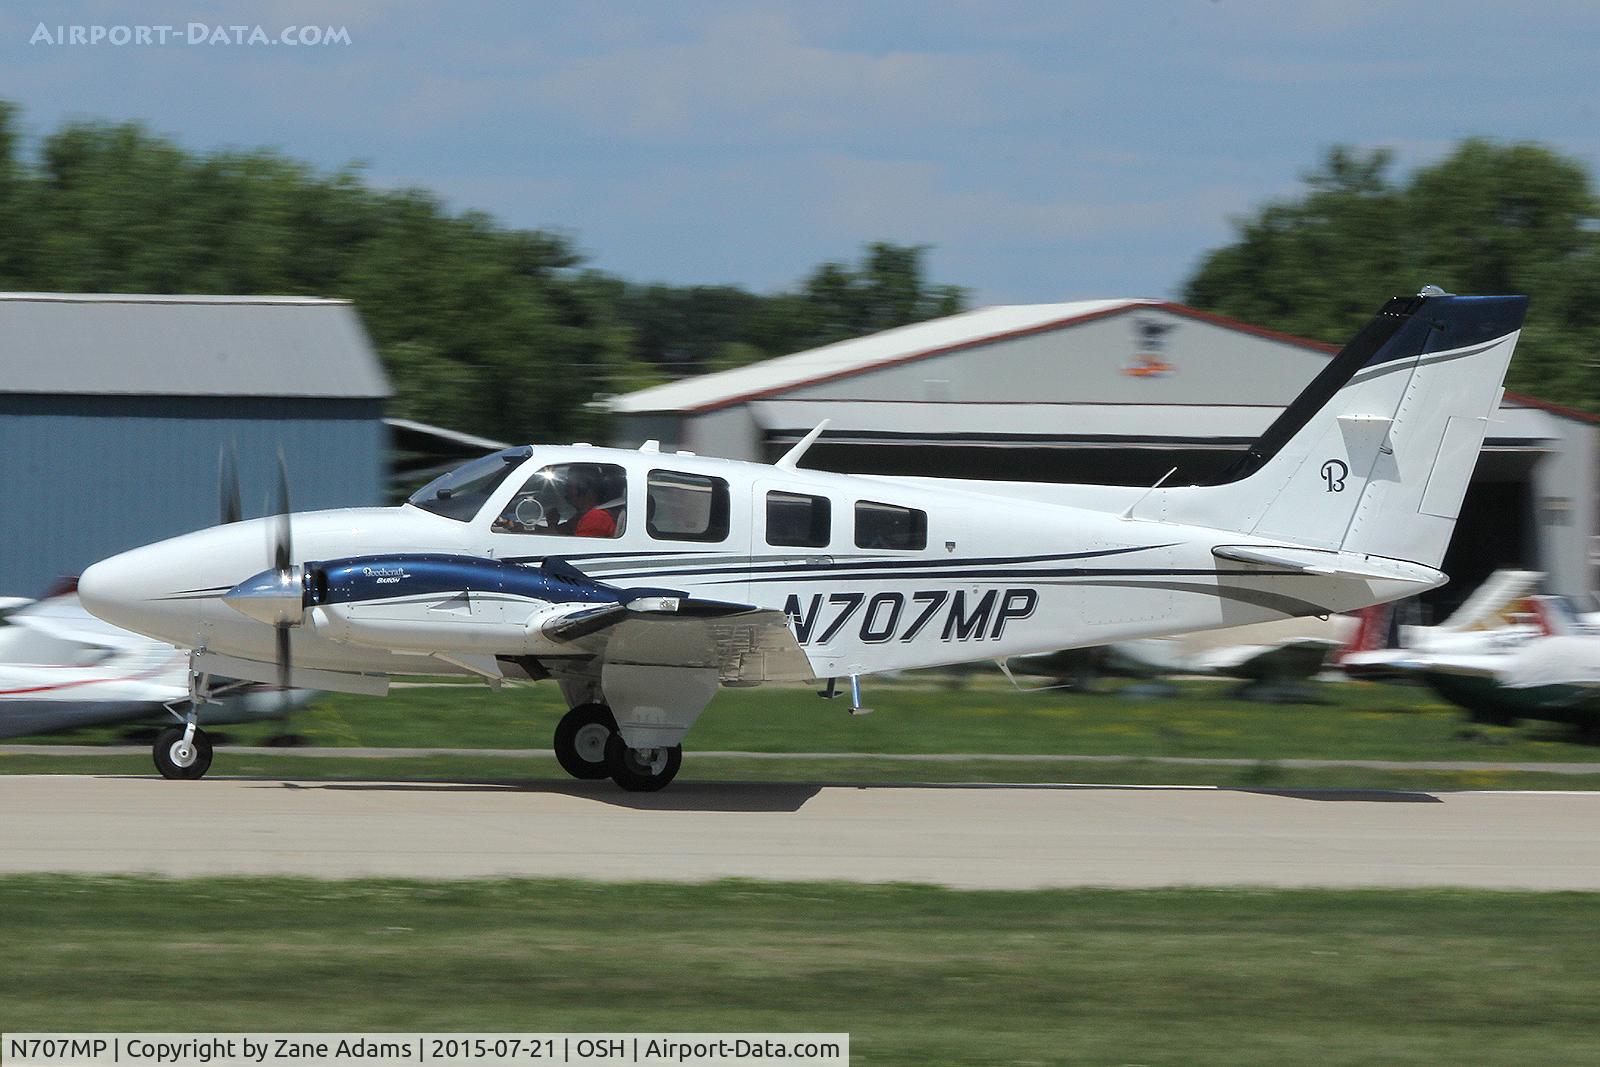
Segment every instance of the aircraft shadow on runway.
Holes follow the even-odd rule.
[[[604,781],[584,782],[561,780],[422,780],[403,782],[376,779],[367,781],[296,782],[261,780],[263,787],[357,791],[452,793],[471,792],[515,792],[560,794],[633,810],[795,813],[825,788],[885,790],[920,789],[959,790],[1097,791],[1127,789],[1163,791],[1163,787],[1083,783],[921,783],[807,782],[803,783],[709,782],[680,782],[660,793],[627,793]],[[1310,789],[1237,787],[1197,790],[1193,787],[1171,786],[1172,791],[1230,792],[1323,802],[1398,803],[1444,803],[1439,796],[1421,791],[1366,789]]]
[[[421,792],[431,793],[510,792],[561,794],[614,806],[638,810],[718,812],[781,813],[797,811],[823,788],[822,784],[802,783],[679,782],[668,790],[655,793],[628,793],[606,781],[584,782],[562,780],[428,781],[402,782],[375,780],[327,782],[261,782],[264,787],[340,791]]]
[[[1440,797],[1427,792],[1372,789],[1315,789],[1307,790],[1260,788],[1235,788],[1228,791],[1315,801],[1382,803],[1425,803],[1440,804],[1444,802]]]

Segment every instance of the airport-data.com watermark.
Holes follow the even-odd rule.
[[[352,44],[349,28],[341,26],[292,25],[270,30],[259,25],[217,24],[191,21],[183,25],[158,25],[38,24],[30,36],[29,44],[35,46],[107,46],[111,47],[216,46],[240,47],[263,46],[320,47]]]

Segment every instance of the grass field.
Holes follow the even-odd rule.
[[[821,701],[808,689],[770,687],[721,691],[690,734],[686,749],[773,752],[901,753],[1050,753],[1222,757],[1268,760],[1299,758],[1489,761],[1600,762],[1600,746],[1579,743],[1572,731],[1542,723],[1510,728],[1475,725],[1424,688],[1366,683],[1327,684],[1325,705],[1259,705],[1231,697],[1225,682],[1182,682],[1180,697],[1161,701],[1053,691],[1023,694],[986,679],[957,690],[924,682],[876,683],[867,689],[872,715],[851,717],[841,701]],[[331,746],[545,748],[564,707],[555,688],[548,684],[493,692],[476,685],[395,689],[387,699],[331,694],[295,718],[295,727],[315,744]],[[240,743],[254,743],[276,731],[275,724],[220,727]],[[37,739],[52,742],[114,740],[119,731],[107,728]]]
[[[1423,688],[1358,682],[1324,686],[1328,704],[1269,706],[1236,699],[1225,682],[1181,682],[1179,697],[1161,701],[1054,691],[1023,694],[982,676],[957,689],[920,675],[904,680],[874,684],[869,692],[874,714],[852,718],[839,702],[821,701],[808,689],[775,687],[722,691],[689,736],[683,780],[867,782],[1078,782],[1213,785],[1252,788],[1440,789],[1600,789],[1600,775],[1538,773],[1516,770],[1385,770],[1355,767],[1314,769],[1283,767],[1284,759],[1600,763],[1600,746],[1581,743],[1571,731],[1538,723],[1513,728],[1474,725]],[[295,728],[321,747],[545,748],[564,708],[553,685],[510,688],[499,693],[466,683],[439,688],[396,688],[388,699],[331,694],[295,718]],[[212,774],[305,778],[514,781],[564,778],[552,759],[460,755],[394,759],[296,757],[291,750],[272,755],[242,754],[221,748]],[[0,755],[0,773],[152,773],[147,755]],[[895,762],[869,758],[873,753],[1075,754],[1133,756],[1118,763]],[[842,754],[831,760],[696,759],[696,750]],[[217,728],[240,745],[260,742],[278,729],[274,723]],[[116,742],[118,727],[27,740],[86,743]],[[1191,766],[1152,762],[1150,757],[1219,757],[1251,761],[1243,766]]]
[[[1550,1064],[1600,1061],[1600,896],[1583,894],[1303,891],[1082,891],[962,893],[920,887],[756,884],[616,886],[547,882],[448,883],[105,879],[29,876],[0,880],[0,1021],[7,1030],[849,1030],[856,1064],[1155,1063],[1210,1064]]]

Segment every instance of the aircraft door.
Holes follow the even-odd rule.
[[[827,566],[835,562],[834,546],[839,543],[835,523],[842,521],[832,500],[825,494],[808,492],[773,481],[756,482],[751,503],[751,580],[747,600],[762,607],[782,609],[789,595],[808,591],[813,581],[826,581]]]

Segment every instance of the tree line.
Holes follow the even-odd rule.
[[[1304,177],[1305,189],[1298,195],[1269,203],[1234,221],[1235,241],[1206,255],[1186,284],[1183,299],[1196,306],[1287,332],[1336,344],[1350,338],[1387,296],[1416,292],[1424,283],[1467,294],[1526,294],[1531,297],[1527,322],[1507,379],[1509,388],[1591,412],[1600,412],[1600,220],[1592,176],[1581,162],[1534,143],[1498,143],[1478,138],[1462,140],[1448,156],[1398,179],[1390,150],[1335,147]]]
[[[327,173],[270,150],[192,152],[135,124],[69,121],[32,144],[22,135],[18,108],[0,101],[0,290],[306,295],[348,298],[356,305],[395,386],[393,413],[508,440],[605,439],[605,413],[590,401],[675,376],[731,366],[961,310],[964,291],[927,281],[924,247],[872,243],[855,263],[822,263],[791,291],[760,295],[734,286],[641,285],[591,268],[562,234],[506,227],[480,211],[453,212],[425,189],[374,189],[354,166]]]
[[[739,287],[641,284],[593,268],[563,234],[507,227],[481,211],[454,212],[425,189],[374,189],[354,165],[328,172],[270,150],[193,152],[136,124],[71,121],[33,142],[22,134],[18,108],[0,100],[0,290],[320,295],[354,301],[395,384],[394,413],[509,440],[606,439],[605,413],[594,399],[675,377],[729,367],[963,310],[966,291],[927,279],[925,246],[871,243],[853,263],[824,262],[788,291],[761,295]],[[1183,287],[1187,304],[1333,344],[1352,335],[1385,297],[1432,283],[1458,293],[1531,293],[1531,311],[1509,380],[1510,388],[1600,413],[1600,227],[1593,181],[1584,164],[1541,145],[1468,139],[1441,161],[1396,178],[1390,151],[1335,147],[1304,177],[1305,189],[1234,219],[1234,241],[1205,254]]]

